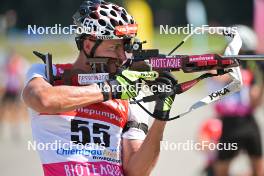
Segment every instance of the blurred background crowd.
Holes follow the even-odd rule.
[[[30,123],[25,106],[21,100],[21,92],[24,85],[25,73],[32,63],[42,62],[31,53],[35,50],[45,53],[49,52],[53,54],[54,63],[74,61],[78,53],[74,40],[74,35],[28,35],[28,25],[47,26],[53,26],[57,23],[66,26],[72,25],[72,16],[83,0],[70,0],[66,1],[58,0],[35,1],[31,0],[2,0],[0,8],[0,171],[0,175],[6,176],[21,175],[19,176],[41,175],[40,163],[35,151],[27,151],[27,141],[31,139]],[[160,160],[152,175],[156,176],[167,175],[182,175],[186,176],[209,175],[241,175],[261,174],[264,164],[262,159],[264,128],[263,94],[264,90],[264,62],[247,61],[242,63],[243,75],[245,85],[242,91],[227,99],[211,106],[198,110],[183,118],[169,123],[163,139],[172,142],[184,142],[188,140],[201,141],[208,140],[215,143],[219,142],[238,142],[240,151],[232,153],[206,150],[202,152],[194,151],[162,151]],[[139,24],[139,38],[149,41],[146,47],[159,48],[162,53],[167,53],[183,39],[186,35],[160,34],[160,25],[179,26],[185,26],[190,23],[196,26],[206,25],[213,26],[229,26],[238,25],[240,34],[244,43],[240,54],[264,54],[264,0],[233,1],[225,0],[187,0],[183,1],[177,0],[126,0],[122,1],[112,0],[112,2],[125,6]],[[176,52],[179,54],[218,53],[222,55],[226,45],[225,38],[215,35],[195,36]],[[231,80],[227,77],[221,77],[204,82],[189,92],[176,98],[174,113],[179,112],[195,101],[203,97],[213,90],[222,86]],[[196,75],[178,72],[174,74],[182,81],[189,79]]]

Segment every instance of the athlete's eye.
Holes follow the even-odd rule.
[[[114,45],[108,48],[111,50],[116,50],[116,46]]]
[[[109,50],[114,51],[118,51],[120,49],[121,45],[122,44],[115,44],[117,45],[113,45],[109,47]]]

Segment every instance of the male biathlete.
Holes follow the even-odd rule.
[[[148,115],[136,105],[129,104],[129,99],[138,96],[139,92],[134,89],[124,89],[120,92],[116,87],[132,87],[144,77],[155,76],[154,72],[140,72],[127,70],[117,71],[119,66],[127,60],[126,47],[136,34],[136,24],[134,20],[125,9],[114,4],[102,1],[84,1],[74,16],[74,23],[79,26],[95,30],[89,34],[85,33],[76,36],[76,42],[80,51],[79,55],[73,64],[63,64],[53,65],[53,72],[54,76],[62,75],[65,70],[81,70],[86,73],[97,74],[97,78],[104,73],[109,73],[110,78],[98,83],[93,83],[83,86],[79,86],[73,82],[69,85],[65,85],[63,81],[55,81],[55,87],[48,82],[44,64],[34,64],[27,73],[27,79],[23,94],[23,99],[31,111],[31,121],[33,137],[36,142],[45,144],[57,142],[61,144],[72,144],[71,147],[59,147],[55,150],[50,148],[38,151],[42,163],[45,176],[86,176],[90,175],[107,176],[119,176],[123,175],[130,176],[144,176],[150,174],[158,158],[163,132],[166,124],[163,120],[168,117],[174,97],[173,95],[157,100],[154,112],[156,119],[149,130],[147,129]],[[156,81],[158,84],[174,86],[177,81],[168,73],[161,73]],[[98,64],[90,64],[99,57],[109,59],[106,65]],[[87,146],[81,149],[80,146]]]

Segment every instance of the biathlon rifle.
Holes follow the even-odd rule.
[[[190,34],[183,39],[168,55],[160,54],[158,49],[152,49],[146,50],[141,46],[145,43],[137,39],[130,45],[126,46],[128,50],[132,53],[132,57],[128,59],[126,63],[121,67],[124,69],[131,69],[136,62],[143,62],[148,64],[150,69],[158,72],[165,71],[179,71],[181,70],[185,73],[203,72],[216,70],[215,74],[208,72],[192,80],[180,83],[172,89],[174,94],[181,94],[194,86],[203,79],[221,75],[228,74],[231,76],[232,82],[221,89],[213,92],[195,103],[186,111],[174,117],[168,119],[165,121],[170,121],[181,117],[189,113],[195,109],[202,107],[230,95],[240,90],[242,86],[242,78],[239,66],[240,66],[240,60],[252,60],[256,61],[260,60],[264,61],[264,55],[238,55],[240,49],[242,45],[241,39],[237,31],[232,31],[224,27],[213,27],[219,31],[222,36],[226,37],[229,42],[225,50],[224,55],[214,54],[186,55],[172,55],[175,51],[183,45],[194,33]],[[46,74],[49,82],[53,85],[54,81],[62,79],[62,76],[54,76],[52,70],[52,54],[47,54],[45,55],[35,51],[33,53],[37,56],[42,59],[45,64]],[[146,109],[140,102],[151,102],[160,97],[160,94],[147,96],[140,99],[134,99],[129,103],[136,103],[151,116],[155,118],[153,114]]]

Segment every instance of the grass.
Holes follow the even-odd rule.
[[[196,36],[198,35],[193,35],[193,37],[192,37],[183,44],[174,54],[199,54],[204,53],[221,52],[225,47],[225,40],[222,36],[216,35],[211,35],[205,36],[207,35],[202,35]],[[168,53],[179,43],[183,40],[186,35],[181,35],[163,34],[159,34],[158,30],[155,31],[154,42],[154,46],[155,48],[159,48],[162,52],[167,53]],[[207,45],[206,47],[206,43],[207,41]],[[202,42],[205,41],[205,43]]]

